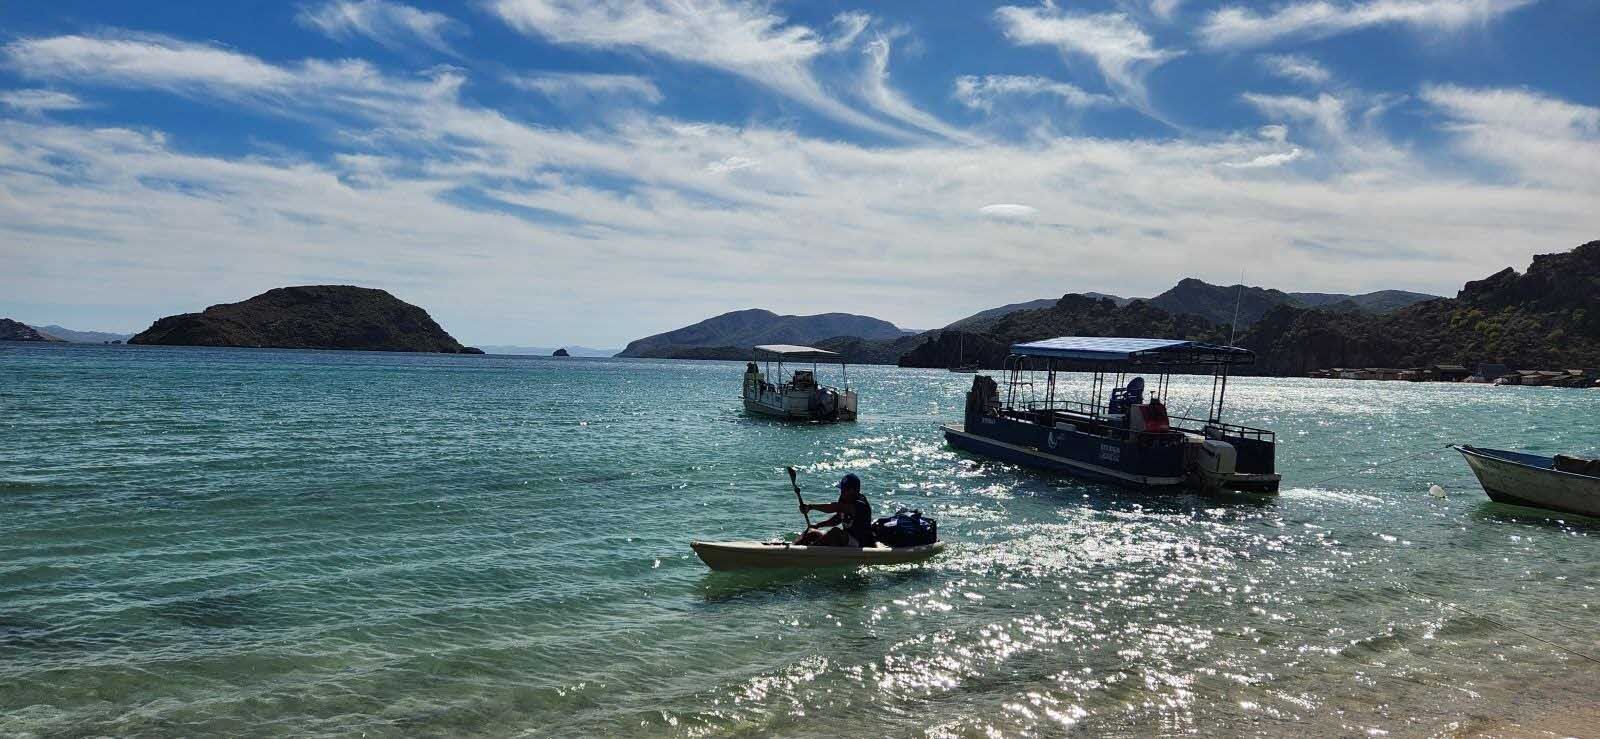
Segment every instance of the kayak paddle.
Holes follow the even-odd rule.
[[[789,466],[786,469],[798,501],[800,505],[800,509],[806,521],[808,531],[812,527],[808,512],[805,508],[805,506],[797,480],[795,467]]]

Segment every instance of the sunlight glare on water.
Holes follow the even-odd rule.
[[[124,347],[7,347],[0,351],[0,505],[0,734],[302,734],[938,736],[1436,733],[1471,719],[1556,713],[1600,695],[1596,665],[1413,592],[1429,594],[1578,651],[1600,652],[1600,521],[1489,504],[1448,441],[1552,452],[1593,452],[1600,426],[1588,394],[1555,389],[1243,378],[1230,384],[1229,420],[1277,430],[1284,493],[1269,501],[1140,496],[982,460],[947,448],[936,424],[957,420],[970,375],[879,367],[852,369],[863,403],[858,424],[792,426],[744,416],[737,407],[740,364]],[[689,540],[789,537],[802,525],[783,465],[797,465],[809,500],[822,502],[843,471],[858,472],[879,515],[907,506],[937,517],[950,551],[926,565],[825,573],[711,574],[688,549]],[[1202,412],[1210,381],[1175,378],[1173,411]]]

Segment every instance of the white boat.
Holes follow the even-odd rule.
[[[1464,457],[1488,496],[1497,502],[1600,517],[1600,475],[1596,469],[1600,464],[1593,461],[1553,457],[1462,445],[1455,447]]]
[[[924,561],[940,553],[944,547],[943,542],[910,547],[891,548],[880,544],[872,547],[820,546],[798,545],[782,542],[743,541],[717,542],[693,541],[690,546],[707,566],[719,571],[750,569],[807,568],[902,564]]]
[[[743,380],[742,395],[745,409],[750,412],[785,419],[812,421],[855,421],[857,416],[858,399],[856,393],[849,389],[846,364],[841,354],[811,347],[792,345],[764,345],[755,347],[756,360],[748,363]],[[817,380],[819,363],[838,364],[840,373],[840,386],[823,385]],[[786,376],[784,367],[785,363],[811,363],[811,369],[795,369],[792,375]],[[765,369],[758,366],[758,362],[765,362]]]

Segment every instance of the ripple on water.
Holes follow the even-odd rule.
[[[1449,602],[1544,638],[1599,652],[1600,528],[1586,520],[1488,504],[1450,453],[1309,484],[1448,441],[1578,450],[1600,424],[1572,392],[1242,378],[1229,389],[1237,420],[1278,429],[1285,493],[1267,502],[1136,496],[962,455],[943,445],[935,426],[954,417],[970,377],[881,367],[851,372],[865,402],[859,424],[796,427],[744,417],[726,400],[740,364],[105,347],[37,348],[0,353],[9,387],[0,399],[0,502],[0,705],[9,731],[42,734],[859,735],[940,736],[1094,734],[1427,734],[1473,724],[1474,716],[1534,716],[1590,701],[1600,688],[1593,665],[1445,604]],[[950,550],[929,564],[841,574],[709,574],[684,546],[689,539],[789,536],[801,525],[783,465],[798,466],[808,499],[826,499],[838,474],[859,471],[877,510],[914,507],[938,517]],[[1175,404],[1205,401],[1204,382],[1178,377]],[[1445,500],[1426,496],[1435,481],[1451,490]]]

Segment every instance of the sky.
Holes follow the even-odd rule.
[[[353,284],[381,288],[424,308],[465,343],[612,346],[731,310],[760,306],[781,313],[852,312],[928,329],[992,306],[1086,290],[1149,297],[1187,276],[1297,291],[1356,292],[1393,288],[1452,295],[1463,283],[1600,237],[1600,1],[1584,0],[1101,0],[1094,2],[740,2],[729,0],[206,1],[13,0],[0,4],[0,316],[85,330],[140,331],[155,319],[293,284]]]

